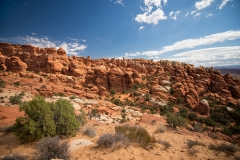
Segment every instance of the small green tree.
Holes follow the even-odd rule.
[[[174,128],[178,127],[176,126],[182,127],[186,126],[187,121],[186,120],[186,119],[179,115],[168,114],[167,117],[167,122],[172,125],[173,125]]]
[[[72,104],[66,100],[60,99],[55,103],[46,102],[44,98],[39,96],[32,100],[23,104],[20,108],[20,111],[25,111],[25,117],[20,117],[16,119],[16,123],[14,125],[14,130],[19,137],[21,141],[26,142],[34,141],[46,137],[58,135],[74,136],[78,129],[80,123],[74,114],[74,110]]]
[[[56,125],[56,135],[74,136],[75,136],[78,129],[80,123],[77,120],[75,116],[74,109],[70,102],[67,100],[63,99],[59,99],[57,102],[52,104],[51,107],[51,111],[53,112],[53,116],[54,122]]]
[[[17,118],[14,127],[14,131],[16,131],[16,135],[19,136],[20,140],[24,142],[28,142],[33,141],[40,139],[44,137],[53,136],[55,135],[56,126],[53,120],[53,112],[51,112],[50,107],[49,108],[50,103],[46,102],[44,98],[39,96],[28,102],[20,106],[20,111],[24,111],[26,116]]]

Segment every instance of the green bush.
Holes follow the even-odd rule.
[[[0,77],[0,88],[5,88],[5,81],[3,81]]]
[[[195,141],[193,140],[188,140],[186,144],[187,144],[188,148],[192,148],[193,146],[200,145],[204,147],[207,146],[205,144],[196,140]]]
[[[221,123],[226,126],[227,124],[228,126],[229,122],[224,115],[224,113],[215,112],[211,112],[210,115],[211,118],[215,121]]]
[[[169,113],[170,112],[174,112],[174,109],[172,105],[170,104],[166,104],[168,105],[161,106],[160,109],[161,112],[160,113],[161,115],[165,115]]]
[[[149,101],[151,98],[151,94],[147,93],[145,95],[145,101]]]
[[[9,103],[16,104],[20,104],[18,105],[22,104],[22,99],[25,93],[23,92],[19,93],[21,94],[17,94],[14,96],[10,96],[9,101],[11,102]]]
[[[174,128],[178,127],[176,126],[181,127],[185,127],[187,122],[186,119],[179,115],[168,114],[167,117],[167,122],[172,125],[173,125]]]
[[[14,81],[14,86],[17,87],[21,84],[20,83],[19,81],[15,82]]]
[[[122,103],[120,99],[115,99],[114,102],[115,105],[120,106],[122,105]]]
[[[116,91],[114,89],[110,89],[109,93],[110,91],[110,95],[112,95],[116,94]]]
[[[68,143],[66,142],[61,143],[59,137],[47,137],[49,138],[45,138],[41,140],[40,140],[36,148],[36,159],[39,160],[45,160],[56,159],[60,159],[69,160],[70,159],[70,155]]]
[[[188,109],[183,107],[181,108],[180,108],[179,112],[182,117],[187,118],[188,116]]]
[[[177,103],[183,103],[183,101],[182,97],[178,97],[176,100]]]
[[[207,119],[203,119],[205,120],[203,121],[206,125],[214,127],[215,125],[216,127],[216,124],[214,120],[210,118],[205,118]]]
[[[151,144],[156,142],[156,140],[155,138],[150,136],[146,129],[140,126],[132,126],[126,125],[122,125],[120,126],[116,126],[115,128],[115,132],[119,134],[123,134],[125,136],[130,140],[128,141],[133,141],[138,143],[144,148],[148,148]]]
[[[16,134],[22,142],[28,142],[37,140],[46,137],[58,135],[73,136],[75,135],[78,129],[80,123],[79,118],[76,118],[73,107],[70,102],[66,100],[60,99],[55,103],[51,103],[44,101],[46,100],[42,97],[39,96],[21,106],[20,107],[20,111],[24,111],[26,115],[25,117],[20,117],[16,119],[14,126],[14,130]]]
[[[106,148],[111,147],[112,149],[113,152],[116,148],[117,149],[124,147],[128,147],[129,145],[129,140],[122,134],[117,134],[119,133],[114,134],[110,134],[109,133],[101,135],[97,141],[98,146],[103,147],[108,147]]]
[[[197,114],[195,113],[189,113],[188,116],[189,120],[194,121],[198,118]]]
[[[225,155],[233,155],[237,150],[236,146],[232,145],[224,144],[226,143],[220,143],[222,144],[213,145],[215,144],[210,144],[208,148],[211,150],[214,150],[219,153],[219,152],[223,152],[227,154]]]

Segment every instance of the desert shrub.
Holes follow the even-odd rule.
[[[78,121],[80,126],[84,126],[87,122],[86,115],[84,111],[84,110],[81,109],[79,114],[75,116],[77,120]]]
[[[41,88],[46,88],[46,85],[42,85]]]
[[[63,97],[66,95],[62,92],[58,92],[60,93],[54,93],[54,96],[58,96]]]
[[[193,140],[188,140],[187,143],[186,143],[189,149],[193,147],[194,146],[199,145],[204,147],[207,146],[203,143],[196,140],[195,141]]]
[[[11,102],[9,103],[16,104],[20,104],[18,105],[22,104],[22,99],[25,93],[24,92],[20,92],[22,93],[17,94],[14,96],[10,96],[9,101]]]
[[[122,103],[120,99],[115,99],[114,102],[115,105],[120,106],[122,105]]]
[[[43,97],[39,96],[28,102],[27,102],[20,106],[20,110],[25,112],[26,116],[17,118],[14,127],[15,134],[17,135],[22,142],[26,142],[33,141],[46,137],[58,135],[72,136],[76,134],[80,123],[79,122],[75,115],[73,106],[67,100],[59,99],[56,103],[52,103],[46,102]]]
[[[163,125],[159,126],[158,126],[154,132],[155,133],[164,133],[166,131],[167,127]]]
[[[151,94],[147,93],[145,95],[145,101],[149,101],[151,98]]]
[[[19,81],[15,82],[14,81],[14,86],[17,87],[21,84],[20,83]]]
[[[224,113],[215,112],[211,112],[210,115],[211,118],[215,121],[223,124],[224,125],[228,125],[229,123],[229,121],[225,118]]]
[[[162,144],[165,148],[165,150],[173,146],[168,142],[163,140],[158,139],[160,140],[156,141],[160,144]]]
[[[0,88],[5,88],[5,81],[3,81],[0,77]]]
[[[103,147],[112,147],[112,151],[115,151],[113,150],[118,149],[122,147],[128,147],[129,145],[129,140],[122,134],[110,134],[109,133],[101,135],[97,141],[98,146]]]
[[[128,138],[130,140],[128,141],[133,141],[138,143],[144,148],[146,148],[150,146],[151,144],[156,142],[155,138],[150,136],[146,129],[140,126],[132,126],[126,125],[122,125],[120,126],[116,126],[115,128],[115,132],[121,134],[122,134]]]
[[[212,127],[216,126],[216,124],[214,120],[210,118],[206,118],[205,120],[204,118],[204,123],[209,126],[213,126]]]
[[[188,150],[188,153],[192,155],[194,155],[199,152],[195,149],[193,148],[192,148]]]
[[[186,119],[179,115],[168,114],[167,117],[167,122],[172,125],[173,125],[173,126],[175,129],[178,125],[178,127],[182,127],[186,126],[187,121],[186,120]]]
[[[187,118],[188,116],[188,109],[183,107],[181,108],[180,108],[179,112],[182,117]]]
[[[160,109],[161,112],[160,113],[161,115],[165,115],[169,113],[170,112],[174,112],[173,106],[170,104],[166,104],[168,105],[161,106]]]
[[[16,153],[11,155],[7,155],[2,159],[5,160],[27,160],[28,158],[28,157],[24,155],[18,154],[16,154]]]
[[[47,137],[49,138],[45,138],[41,140],[40,140],[36,148],[36,155],[37,155],[36,159],[39,160],[45,160],[56,159],[60,159],[69,160],[70,158],[69,147],[67,142],[65,142],[61,143],[59,137]]]
[[[183,101],[182,97],[178,97],[176,100],[177,103],[183,103]]]
[[[201,124],[195,124],[193,127],[194,131],[197,132],[202,132],[203,130],[203,128]]]
[[[112,95],[116,94],[116,91],[114,89],[110,89],[109,93],[110,91],[110,95]]]
[[[193,112],[191,113],[189,113],[188,116],[189,120],[194,121],[198,118],[197,114]]]
[[[226,135],[231,136],[235,134],[240,134],[240,126],[234,125],[235,126],[224,127],[222,131],[221,132]]]
[[[94,127],[92,126],[85,126],[87,127],[83,129],[83,132],[84,134],[89,136],[90,137],[95,137],[96,135],[96,131]]]
[[[233,155],[237,150],[236,146],[232,145],[224,144],[226,143],[220,143],[222,144],[213,145],[215,144],[210,144],[208,148],[211,150],[214,150],[219,153],[219,152],[223,152],[227,154],[225,155]]]

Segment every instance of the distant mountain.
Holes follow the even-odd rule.
[[[240,69],[240,65],[230,65],[226,66],[216,66],[213,68],[218,69]]]

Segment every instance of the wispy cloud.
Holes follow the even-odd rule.
[[[214,16],[214,15],[210,13],[210,15],[209,13],[206,17]]]
[[[198,9],[196,10],[199,10],[203,9],[211,5],[214,1],[215,0],[200,0],[202,1],[198,1],[195,3],[195,7]]]
[[[163,0],[165,6],[167,4],[168,0]]]
[[[229,1],[232,1],[230,0],[222,0],[222,1],[218,9],[222,9]]]
[[[229,47],[222,47],[208,48],[197,50],[190,51],[176,54],[169,58],[167,58],[168,60],[185,62],[188,63],[195,64],[195,66],[197,66],[201,65],[209,67],[212,66],[218,66],[239,64],[240,60],[240,46],[231,46]]]
[[[194,17],[200,16],[202,14],[198,12],[198,13],[195,14]]]
[[[177,16],[180,12],[180,10],[179,10],[175,12],[171,11],[169,14],[169,15],[172,19],[177,20]]]
[[[190,14],[188,13],[190,12],[186,13],[185,17],[186,17]]]
[[[82,42],[86,42],[86,39],[82,39]]]
[[[136,18],[135,16],[135,21],[142,23],[154,24],[155,26],[160,20],[164,20],[168,18],[167,17],[163,11],[161,5],[161,0],[144,0],[145,8],[144,8],[140,6],[141,10],[145,13],[139,14],[137,14]],[[156,7],[157,9],[153,11],[152,12],[153,7]],[[166,4],[167,2],[167,0],[164,0],[163,3]]]
[[[80,44],[77,39],[70,38],[66,38],[70,40],[66,41],[57,41],[53,40],[46,36],[40,36],[35,33],[34,32],[33,36],[21,36],[10,38],[0,38],[0,42],[1,41],[12,43],[27,44],[42,48],[51,47],[57,48],[62,47],[68,53],[66,54],[76,55],[81,51],[85,51],[83,50],[87,49],[87,45]]]
[[[145,27],[144,26],[140,26],[139,29],[139,30],[143,30]]]
[[[240,30],[236,31],[234,31],[230,30],[225,32],[214,34],[207,36],[194,39],[188,39],[177,42],[172,45],[163,47],[161,50],[157,51],[150,51],[136,52],[138,53],[137,55],[155,56],[158,55],[169,52],[184,49],[188,49],[193,48],[199,46],[204,46],[212,44],[219,42],[223,42],[228,40],[232,40],[239,39],[240,37]],[[129,54],[125,54],[125,56],[131,56],[131,53],[127,53]],[[239,56],[240,58],[240,55]]]
[[[108,0],[110,1],[116,3],[114,4],[119,4],[123,6],[125,6],[123,2],[123,0],[118,0],[112,1],[114,0]]]

